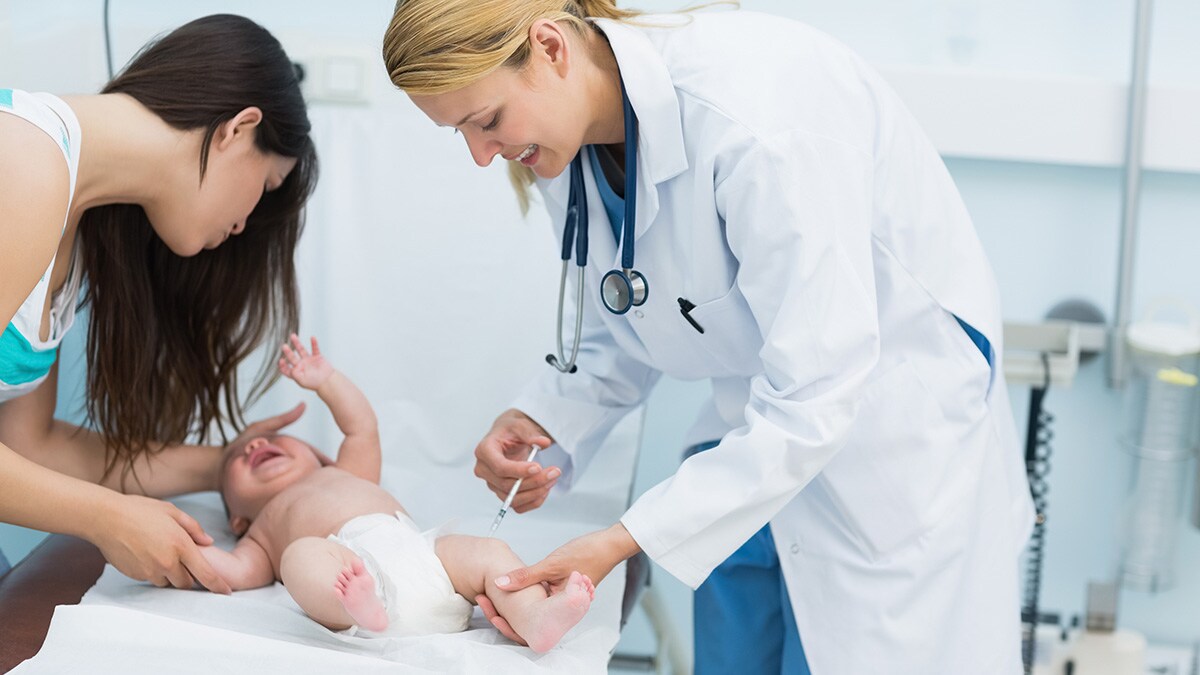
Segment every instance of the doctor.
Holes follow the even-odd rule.
[[[1001,321],[996,283],[964,207],[939,156],[891,89],[851,51],[811,28],[787,20],[741,12],[648,17],[600,0],[406,0],[398,4],[383,49],[390,77],[432,121],[460,132],[481,167],[499,156],[509,161],[521,196],[535,182],[573,264],[585,257],[581,337],[571,355],[577,285],[566,292],[565,348],[480,442],[476,472],[500,497],[523,476],[517,511],[540,507],[561,470],[523,461],[530,442],[563,453],[562,481],[583,470],[614,423],[644,399],[661,372],[682,379],[711,378],[714,395],[693,429],[694,446],[674,477],[647,491],[613,527],[570,541],[539,563],[496,580],[503,589],[561,580],[576,568],[598,580],[639,549],[696,591],[697,672],[930,673],[1019,673],[1018,556],[1033,517],[1001,369]]]

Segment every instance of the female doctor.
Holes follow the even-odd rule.
[[[695,589],[697,672],[930,673],[1019,673],[1018,557],[1032,514],[1000,365],[1001,320],[994,278],[962,202],[938,155],[891,89],[851,51],[811,28],[787,20],[741,12],[651,17],[616,8],[610,0],[403,0],[398,5],[383,46],[389,76],[432,121],[461,133],[478,165],[508,159],[521,193],[536,181],[568,258],[589,268],[581,285],[566,290],[565,347],[478,445],[476,471],[500,497],[522,476],[517,511],[539,507],[561,471],[524,461],[530,443],[564,452],[562,479],[582,470],[615,422],[644,399],[661,372],[682,379],[711,378],[714,395],[693,429],[693,441],[720,441],[693,448],[675,475],[642,495],[616,525],[569,542],[539,563],[496,580],[502,589],[561,582],[574,569],[599,580],[638,549]]]

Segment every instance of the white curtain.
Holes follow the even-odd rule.
[[[301,334],[317,336],[329,360],[361,387],[376,408],[385,442],[385,465],[406,470],[420,462],[463,465],[468,479],[473,447],[521,386],[546,366],[543,355],[552,347],[559,262],[551,230],[540,210],[522,219],[501,161],[485,170],[474,165],[461,138],[429,121],[399,92],[370,106],[313,105],[311,113],[321,165],[321,181],[308,209],[307,224],[297,255],[302,301]],[[342,437],[317,398],[284,379],[252,411],[261,417],[287,408],[298,400],[310,401],[308,412],[292,431],[332,453]],[[397,471],[399,480],[412,471]]]

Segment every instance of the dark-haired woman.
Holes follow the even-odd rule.
[[[0,89],[0,328],[0,521],[83,537],[97,545],[111,564],[129,576],[163,586],[192,587],[194,580],[217,592],[229,591],[197,551],[211,540],[195,521],[158,497],[215,488],[218,446],[182,444],[192,434],[202,442],[243,424],[236,368],[263,341],[281,343],[298,322],[293,252],[302,228],[302,208],[316,180],[316,159],[296,72],[277,40],[259,25],[238,16],[216,15],[193,21],[144,48],[99,95],[64,97]],[[54,420],[57,381],[56,350],[73,321],[80,288],[89,307],[87,409],[94,431]],[[298,411],[255,425],[258,433],[290,422]],[[267,385],[265,369],[253,391]]]

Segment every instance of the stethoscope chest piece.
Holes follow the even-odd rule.
[[[631,308],[643,305],[648,297],[648,283],[644,275],[635,270],[622,270],[614,269],[605,274],[602,279],[601,290],[602,301],[610,312],[618,315],[627,313]]]

